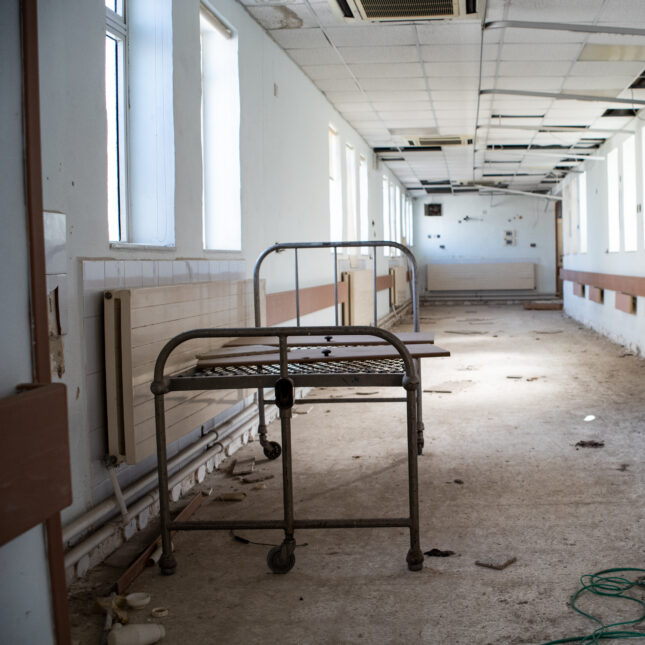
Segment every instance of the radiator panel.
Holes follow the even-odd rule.
[[[155,453],[154,398],[150,390],[156,358],[164,344],[176,334],[195,328],[250,327],[254,325],[252,281],[229,281],[142,288],[114,290],[106,293],[104,304],[107,412],[108,420],[108,444],[110,454],[131,464],[137,463]],[[203,392],[175,392],[165,397],[167,442],[171,444],[248,395],[246,390],[210,390]],[[226,338],[190,340],[182,345],[171,354],[166,364],[166,373],[171,374],[194,366],[195,355],[217,348],[226,342]],[[260,301],[264,303],[264,284]]]
[[[532,290],[536,289],[535,276],[535,264],[528,262],[514,262],[510,263],[445,264],[427,264],[427,291],[468,291],[501,290]]]

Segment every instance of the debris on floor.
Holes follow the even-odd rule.
[[[461,479],[455,479],[454,478],[453,483],[460,485],[463,485],[464,483],[465,482]]]
[[[253,486],[252,490],[257,491],[266,489],[267,487],[266,483],[260,483]]]
[[[255,467],[255,457],[248,457],[250,458],[237,459],[233,467],[232,472],[232,476],[246,475],[252,473]]]
[[[461,335],[484,335],[488,332],[483,331],[473,330],[445,330],[444,334],[445,333]]]
[[[456,554],[451,550],[442,550],[435,548],[433,548],[428,551],[424,552],[424,555],[431,557],[448,557]]]
[[[164,626],[156,623],[148,623],[146,624],[130,624],[128,625],[116,624],[109,634],[107,640],[108,645],[129,645],[133,644],[144,645],[151,645],[164,638],[166,634]]]
[[[624,463],[617,468],[618,471],[623,472],[627,471],[627,470],[630,466],[630,464]]]
[[[168,609],[164,607],[156,607],[151,610],[151,616],[155,618],[158,618],[167,617],[169,613]]]
[[[511,375],[505,377],[508,379],[519,380],[523,379],[523,376]]]
[[[423,392],[426,393],[446,394],[450,394],[453,392],[450,390],[438,390],[428,389],[424,389]]]
[[[529,382],[536,381],[540,378],[538,377],[529,377],[525,379]]]
[[[514,555],[510,557],[493,558],[485,560],[478,560],[474,562],[478,566],[498,570],[502,570],[509,566],[517,561],[517,559]]]
[[[563,333],[563,330],[533,330],[533,333],[538,334],[546,335]]]
[[[356,455],[352,456],[352,459],[359,459],[362,457],[359,455]]]
[[[241,478],[241,482],[245,484],[254,484],[258,483],[274,478],[274,474],[261,473],[257,473],[252,475]]]
[[[135,609],[140,609],[146,606],[150,602],[151,598],[150,594],[143,592],[135,592],[125,596],[125,601],[130,608]]]
[[[595,415],[586,415],[584,419],[585,422],[589,422],[594,420],[596,419]]]
[[[313,406],[304,407],[298,406],[294,406],[292,409],[292,413],[298,415],[304,415],[308,414],[313,410]]]
[[[244,500],[247,496],[245,492],[234,492],[230,493],[224,493],[214,498],[216,501],[231,502],[240,502]]]
[[[595,440],[580,440],[575,445],[576,449],[581,448],[601,448],[605,445],[604,441],[600,440],[601,441]]]

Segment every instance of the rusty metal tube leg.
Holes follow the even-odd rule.
[[[162,555],[159,561],[160,571],[166,575],[172,575],[176,568],[176,560],[172,552],[171,538],[169,529],[170,517],[168,481],[167,456],[165,422],[164,394],[155,394],[154,400],[155,408],[157,454],[157,462],[159,485],[160,519],[162,550]]]
[[[264,449],[267,445],[267,430],[265,413],[264,394],[263,388],[259,388],[257,391],[258,419],[258,431],[260,444]]]
[[[409,499],[410,527],[410,548],[406,557],[408,568],[412,571],[420,571],[423,567],[424,557],[420,547],[419,512],[418,477],[417,448],[417,427],[416,418],[417,406],[416,393],[420,391],[418,386],[407,391],[407,421],[408,455]]]
[[[419,456],[423,454],[423,450],[425,442],[424,433],[425,428],[423,418],[423,410],[422,397],[423,393],[422,384],[421,363],[420,359],[415,359],[417,373],[419,381],[419,385],[417,391],[417,453]]]
[[[285,536],[287,540],[292,540],[294,531],[293,487],[292,472],[291,431],[291,409],[280,409],[282,438],[283,494],[284,513],[285,529]]]

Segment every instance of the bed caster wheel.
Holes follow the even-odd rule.
[[[264,453],[266,457],[270,460],[274,460],[281,456],[282,451],[280,444],[271,440],[264,448]]]
[[[295,563],[295,554],[293,553],[287,554],[283,545],[277,546],[269,550],[267,557],[267,564],[271,571],[276,574],[286,574],[292,569]]]
[[[174,574],[177,566],[176,560],[173,554],[167,555],[162,555],[159,561],[160,572],[164,575],[168,576]]]

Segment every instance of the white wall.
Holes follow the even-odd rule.
[[[583,167],[587,173],[588,251],[584,253],[565,253],[563,263],[565,269],[606,274],[645,277],[645,236],[642,210],[637,214],[638,222],[637,240],[638,250],[630,252],[608,252],[607,181],[607,165],[605,160],[587,161]],[[645,297],[637,298],[637,311],[635,315],[622,312],[615,308],[615,295],[614,291],[604,290],[604,304],[598,304],[573,294],[573,283],[565,281],[563,286],[564,308],[567,314],[617,342],[645,355]],[[635,118],[629,129],[636,129],[636,164],[637,204],[644,204],[645,187],[643,177],[642,122]],[[617,135],[597,152],[599,156],[604,156],[615,147],[619,146],[627,135]],[[621,248],[624,248],[623,227],[621,218]],[[567,179],[569,184],[576,180],[575,176]],[[564,203],[562,211],[566,212],[568,205]],[[569,251],[573,250],[574,244],[569,244]]]
[[[63,512],[64,525],[111,493],[102,458],[105,451],[105,421],[103,383],[102,290],[108,288],[162,284],[192,280],[225,279],[241,273],[250,276],[257,255],[275,241],[316,241],[329,239],[328,166],[328,126],[332,122],[342,138],[371,161],[370,148],[340,116],[301,71],[234,0],[213,0],[209,6],[234,28],[239,39],[241,117],[242,251],[234,254],[202,250],[202,188],[200,110],[199,1],[173,2],[172,76],[173,80],[175,247],[167,249],[117,248],[108,243],[106,183],[104,68],[104,3],[67,0],[43,0],[39,1],[41,97],[45,210],[67,214],[67,273],[69,280],[69,331],[64,337],[65,371],[61,379],[68,385],[73,496],[74,504]],[[292,261],[286,253],[267,262],[262,275],[267,278],[269,292],[293,288]],[[325,250],[309,261],[301,261],[301,286],[332,281],[331,254]],[[384,172],[370,170],[370,218],[376,221],[375,237],[382,236],[380,182]],[[151,463],[119,470],[120,483],[125,484],[151,468]],[[387,262],[379,255],[379,273],[387,272]],[[381,298],[381,315],[385,313],[388,298]]]
[[[535,262],[537,292],[543,294],[555,294],[555,219],[553,202],[538,198],[509,195],[482,196],[478,195],[428,195],[414,200],[415,242],[414,249],[420,269],[422,289],[426,289],[426,267],[428,263],[445,264],[511,262]],[[442,203],[442,216],[424,216],[424,203]],[[504,230],[514,230],[516,234],[516,246],[504,246]]]
[[[13,395],[17,384],[32,381],[31,336],[30,330],[28,249],[24,191],[23,162],[22,93],[19,0],[11,0],[3,4],[0,26],[0,58],[2,65],[0,73],[0,138],[3,153],[0,157],[0,194],[2,198],[2,213],[3,234],[0,238],[0,330],[0,355],[3,367],[0,371],[0,397]],[[16,645],[39,643],[46,645],[54,642],[49,594],[49,583],[43,527],[37,526],[0,547],[0,578],[3,582],[0,592],[0,642]],[[19,427],[8,429],[19,433]]]

